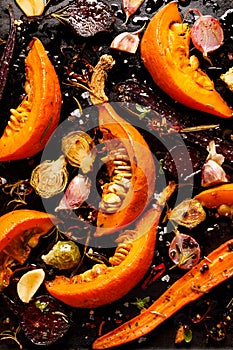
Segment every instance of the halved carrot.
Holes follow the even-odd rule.
[[[134,340],[145,335],[153,330],[185,305],[199,298],[205,293],[209,292],[213,288],[219,284],[233,276],[233,267],[232,263],[233,259],[233,240],[229,240],[220,246],[212,252],[204,259],[178,280],[155,301],[148,309],[129,321],[123,324],[119,327],[95,340],[92,347],[94,349],[106,349],[126,343]],[[209,269],[202,273],[201,271],[203,264],[208,264]]]
[[[229,205],[233,205],[233,183],[227,183],[229,184],[220,185],[220,186],[208,189],[201,192],[197,195],[195,197],[196,200],[200,201],[202,205],[208,208],[216,208],[223,204]]]
[[[141,56],[145,66],[151,75],[155,83],[166,93],[175,100],[191,108],[226,118],[232,117],[233,111],[227,104],[215,89],[214,84],[211,80],[199,67],[199,63],[197,57],[189,55],[190,38],[191,36],[189,27],[187,23],[183,23],[178,8],[178,3],[175,1],[171,1],[156,13],[149,23],[141,40]]]

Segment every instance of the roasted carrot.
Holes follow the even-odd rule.
[[[94,349],[105,349],[120,345],[134,340],[150,332],[175,313],[184,306],[193,301],[199,298],[216,286],[233,276],[233,238],[223,244],[213,251],[197,265],[178,280],[157,299],[147,310],[115,329],[95,340],[92,347]],[[204,272],[201,272],[203,264],[208,264],[209,269]]]

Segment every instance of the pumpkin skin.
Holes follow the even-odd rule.
[[[0,251],[3,251],[12,240],[20,236],[23,232],[33,228],[36,228],[43,232],[47,233],[53,226],[58,220],[55,216],[39,211],[27,209],[22,209],[18,210],[15,210],[5,214],[0,217]]]
[[[229,118],[233,116],[233,111],[227,104],[215,89],[213,83],[210,79],[199,67],[199,63],[197,57],[193,56],[189,57],[189,50],[191,34],[188,25],[183,23],[178,8],[177,2],[173,1],[166,5],[156,13],[149,23],[143,35],[140,47],[141,57],[146,68],[157,85],[172,98],[178,102],[188,107],[224,118]]]
[[[71,306],[79,308],[92,308],[102,306],[113,302],[121,298],[139,283],[151,265],[154,254],[154,249],[156,241],[156,236],[157,230],[163,209],[176,187],[175,183],[171,182],[163,191],[156,204],[142,215],[136,222],[134,228],[133,233],[127,229],[122,232],[123,237],[129,235],[125,240],[119,241],[120,235],[117,240],[119,243],[112,258],[108,258],[112,266],[107,266],[104,264],[95,265],[92,269],[85,272],[83,274],[68,278],[64,276],[57,276],[52,282],[46,282],[46,287],[49,293],[56,298]],[[104,270],[97,272],[98,270],[104,265]]]
[[[155,188],[156,178],[156,173],[155,166],[152,154],[146,142],[140,133],[136,129],[136,128],[127,122],[117,114],[111,104],[106,103],[98,105],[99,117],[99,123],[100,129],[103,133],[103,138],[105,141],[105,130],[111,131],[110,132],[112,139],[120,139],[128,154],[131,163],[132,171],[131,186],[121,206],[117,212],[112,214],[99,210],[97,221],[97,229],[94,236],[99,236],[111,233],[123,228],[137,219],[137,218],[144,210],[151,199]],[[107,142],[108,140],[107,135],[106,140]]]
[[[223,204],[232,206],[233,204],[233,185],[232,183],[229,183],[205,190],[201,192],[195,196],[195,199],[201,202],[202,205],[208,208],[216,208]]]
[[[0,258],[1,262],[0,271],[0,292],[9,285],[12,272],[11,267],[15,265],[15,261],[18,264],[24,264],[28,257],[32,248],[34,248],[38,243],[40,237],[48,232],[59,221],[55,216],[40,211],[25,209],[20,209],[9,212],[0,217]]]
[[[16,110],[11,110],[12,114],[4,131],[0,139],[0,161],[8,161],[17,160],[33,156],[42,150],[45,146],[49,138],[59,123],[62,100],[59,81],[55,71],[39,38],[33,38],[29,45],[30,50],[25,60],[26,81],[24,86],[26,95],[21,103]]]

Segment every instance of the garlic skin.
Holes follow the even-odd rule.
[[[206,187],[213,186],[224,183],[227,183],[228,181],[227,175],[226,174],[222,167],[217,163],[214,161],[210,159],[204,165],[202,169],[202,179],[201,183],[202,187]]]
[[[59,204],[55,209],[55,212],[58,212],[60,210],[72,210],[77,209],[81,206],[84,201],[86,201],[90,193],[91,184],[91,180],[86,176],[84,176],[80,174],[79,174],[73,178],[69,184]]]
[[[139,37],[139,33],[140,32],[136,33],[123,32],[115,37],[110,46],[110,48],[115,49],[120,51],[124,51],[132,54],[136,53],[140,41]]]
[[[221,166],[225,159],[223,155],[217,153],[216,150],[216,146],[214,141],[210,141],[209,145],[207,149],[209,153],[206,159],[206,161],[202,169],[202,179],[201,183],[202,187],[208,187],[213,186],[224,183],[229,182],[229,180],[224,170]]]

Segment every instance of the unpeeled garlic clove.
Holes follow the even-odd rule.
[[[122,6],[124,13],[125,11],[126,17],[126,21],[124,22],[127,22],[130,16],[134,14],[142,4],[145,1],[143,0],[122,0]]]
[[[115,37],[110,46],[112,48],[118,50],[123,51],[134,54],[136,52],[140,41],[139,36],[139,32],[129,33],[131,32],[125,32],[121,33]]]
[[[55,213],[56,212],[60,210],[71,210],[78,209],[82,204],[82,203],[86,201],[90,193],[91,184],[91,180],[87,177],[79,174],[73,178],[69,184],[59,204],[55,209]]]

